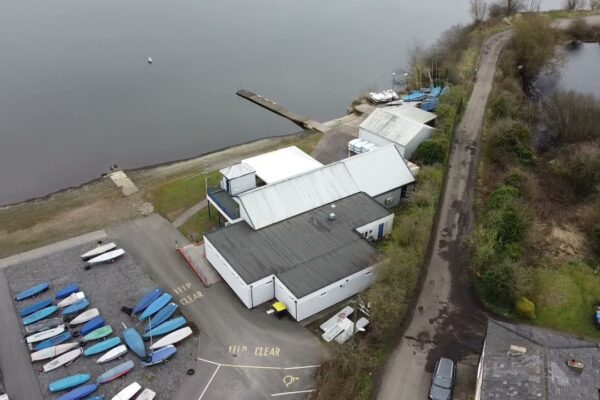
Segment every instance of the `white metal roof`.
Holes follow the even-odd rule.
[[[391,107],[386,107],[385,110],[393,114],[398,116],[405,117],[413,121],[425,124],[432,121],[437,118],[436,114],[421,109],[416,106],[416,103],[407,103],[399,106]]]
[[[246,221],[255,230],[286,219],[359,192],[364,192],[371,196],[376,196],[413,182],[414,178],[394,144],[360,154],[294,177],[247,191],[238,196],[241,214],[246,217]]]
[[[415,180],[409,168],[401,155],[395,145],[391,144],[340,161],[345,164],[348,170],[361,191],[366,192],[370,197],[375,197],[382,194],[415,181]]]
[[[246,175],[255,172],[254,168],[244,164],[240,163],[218,170],[226,179],[232,179]]]
[[[291,178],[244,192],[238,196],[241,214],[246,216],[248,224],[256,230],[351,195],[360,192],[360,190],[344,164],[336,163]]]
[[[434,128],[412,119],[409,115],[413,113],[417,116],[418,112],[411,111],[412,109],[421,111],[426,113],[431,114],[411,106],[405,106],[403,111],[397,110],[391,111],[392,108],[377,108],[360,126],[360,128],[385,138],[398,144],[405,146],[416,136],[425,130],[429,135],[434,131]],[[422,121],[424,118],[420,118]]]
[[[301,174],[315,169],[321,167],[323,164],[313,158],[295,146],[289,147],[262,154],[248,159],[242,160],[242,163],[254,169],[258,177],[268,184],[283,180],[295,175]]]

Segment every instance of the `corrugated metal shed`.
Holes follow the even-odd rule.
[[[268,184],[283,180],[293,176],[307,172],[323,166],[320,162],[316,160],[295,146],[291,146],[286,148],[276,150],[243,160],[242,163],[254,169],[258,177]]]
[[[360,129],[370,132],[398,144],[405,146],[409,144],[412,139],[424,132],[429,136],[436,130],[429,126],[411,119],[405,116],[399,115],[382,108],[378,108],[360,125]]]
[[[340,163],[335,163],[292,178],[254,189],[240,194],[238,198],[240,205],[241,214],[254,229],[260,229],[264,227],[356,193],[361,191],[344,164]]]
[[[354,180],[360,189],[369,195],[375,197],[379,195],[414,182],[415,180],[408,166],[396,147],[392,144],[369,152],[360,154],[340,161],[345,164]]]
[[[238,196],[242,216],[255,229],[259,229],[339,199],[362,191],[374,197],[414,182],[414,178],[402,157],[393,144],[372,151],[354,156],[289,179],[247,191]]]
[[[416,103],[408,103],[393,107],[387,107],[382,109],[393,114],[400,117],[403,117],[422,124],[426,124],[432,121],[437,118],[436,114],[421,109],[416,106]]]
[[[218,170],[226,179],[232,179],[246,175],[255,172],[254,168],[244,164],[240,163]]]
[[[390,215],[391,212],[364,193],[358,193],[336,201],[334,209],[328,204],[260,230],[254,230],[244,222],[233,224],[205,236],[247,284],[251,284],[268,276],[275,274],[295,296],[299,298],[364,269],[374,264],[379,254],[378,250],[359,235],[354,229]],[[337,217],[332,221],[327,218],[333,209]]]

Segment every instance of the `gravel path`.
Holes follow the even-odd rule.
[[[22,262],[5,270],[12,294],[43,281],[50,282],[50,291],[39,298],[44,298],[55,293],[58,289],[72,282],[76,282],[85,293],[91,304],[89,308],[98,308],[105,321],[113,327],[114,335],[121,335],[124,329],[122,323],[129,327],[137,325],[137,318],[134,319],[120,311],[122,306],[132,307],[141,296],[157,285],[143,273],[141,268],[130,255],[126,255],[114,263],[97,266],[88,271],[83,270],[84,263],[80,259],[79,255],[94,246],[93,242],[88,244],[51,254],[35,260]],[[126,377],[101,386],[97,393],[106,395],[108,399],[126,386],[135,381],[144,387],[149,387],[157,393],[157,399],[168,399],[178,386],[181,378],[190,367],[194,366],[197,352],[197,337],[193,336],[179,345],[177,353],[168,363],[148,368],[142,368],[138,359],[130,352],[119,360],[100,365],[95,362],[100,355],[87,358],[81,355],[70,367],[62,367],[48,373],[38,372],[46,361],[38,362],[33,366],[45,400],[58,397],[50,394],[47,389],[48,383],[66,376],[79,373],[90,373],[93,381],[103,372],[126,360],[134,360],[136,367]],[[15,308],[21,308],[38,300],[28,300],[17,304]]]

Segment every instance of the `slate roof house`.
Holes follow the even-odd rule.
[[[600,349],[597,343],[590,342],[542,328],[506,323],[489,319],[486,338],[479,365],[475,400],[504,400],[508,399],[525,400],[595,400],[600,398]],[[571,360],[579,364],[582,368],[575,368],[568,365]]]

